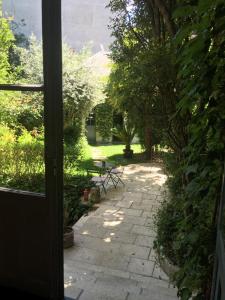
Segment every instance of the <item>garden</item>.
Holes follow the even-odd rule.
[[[169,197],[164,200],[156,218],[157,236],[154,247],[161,257],[169,260],[178,270],[171,279],[177,287],[180,299],[210,299],[210,293],[214,261],[216,216],[220,194],[224,160],[225,138],[224,126],[225,122],[225,84],[224,80],[225,66],[225,5],[223,0],[110,0],[108,6],[113,14],[110,27],[114,39],[110,48],[110,76],[98,76],[94,67],[90,63],[91,49],[84,47],[82,51],[76,52],[67,45],[63,43],[63,90],[64,112],[64,197],[66,225],[72,225],[86,212],[92,207],[93,203],[82,203],[81,198],[85,189],[93,187],[86,169],[93,166],[94,153],[99,153],[109,161],[117,165],[123,165],[139,162],[163,160],[168,176]],[[45,189],[43,107],[43,97],[41,93],[0,91],[0,186],[43,193]],[[14,33],[11,28],[11,20],[3,17],[1,12],[0,21],[0,83],[42,83],[42,44],[33,36],[28,38],[21,34]],[[89,145],[86,136],[86,121],[91,112],[95,113],[96,129],[102,137],[103,145]],[[134,137],[138,138],[138,144],[131,144]],[[110,142],[112,137],[116,139],[115,143]]]
[[[104,91],[107,79],[103,76],[93,75],[96,70],[90,63],[91,59],[91,50],[86,46],[78,54],[67,45],[63,43],[63,88],[64,110],[64,218],[65,226],[72,225],[86,212],[92,207],[93,203],[89,202],[85,203],[81,201],[85,189],[90,189],[93,185],[90,180],[92,174],[87,174],[87,169],[93,166],[93,154],[94,148],[98,148],[102,155],[116,165],[130,163],[122,155],[124,146],[120,145],[90,146],[87,141],[86,134],[86,119],[93,108],[97,106],[99,113],[99,130],[103,137],[107,137],[111,134],[112,121],[108,123],[107,118],[101,123],[101,114],[107,110],[109,118],[112,118],[112,107],[105,103],[106,98]],[[45,193],[44,136],[43,117],[44,113],[43,102],[43,95],[40,93],[0,91],[0,98],[0,186],[40,193]],[[11,19],[1,18],[1,28],[0,32],[1,46],[1,83],[9,82],[32,84],[30,83],[41,84],[43,80],[42,75],[42,46],[35,36],[28,38],[21,34],[15,34],[11,29]],[[135,152],[141,152],[141,146],[134,145]],[[106,126],[111,123],[111,127]]]

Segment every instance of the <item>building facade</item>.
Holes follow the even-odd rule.
[[[110,11],[106,6],[109,1],[107,0],[62,0],[62,14],[63,36],[63,41],[76,50],[82,49],[85,45],[90,44],[94,54],[102,50],[108,51],[108,48],[111,41],[110,32],[108,28],[108,25],[110,21]],[[33,33],[39,39],[41,39],[41,0],[3,0],[3,11],[6,16],[12,16],[14,21],[17,32],[23,33],[27,36],[29,36]]]

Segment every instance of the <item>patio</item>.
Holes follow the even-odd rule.
[[[65,295],[74,299],[87,300],[108,300],[112,299],[125,300],[168,300],[177,299],[176,292],[165,273],[159,268],[153,248],[154,235],[153,216],[156,211],[167,191],[165,186],[166,176],[163,172],[161,164],[146,164],[135,164],[126,166],[124,172],[123,179],[125,183],[125,187],[119,186],[115,189],[109,186],[106,196],[102,200],[98,209],[81,218],[74,226],[75,234],[75,243],[74,247],[64,251]]]

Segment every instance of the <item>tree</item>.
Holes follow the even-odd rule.
[[[2,6],[2,1],[0,1],[0,83],[4,83],[8,80],[10,67],[9,60],[9,50],[11,46],[14,39],[13,33],[12,32],[10,28],[10,20],[6,18],[3,17]]]
[[[224,21],[225,5],[223,0],[176,0],[111,0],[110,5],[111,9],[115,14],[112,24],[112,29],[115,41],[112,45],[112,57],[115,65],[109,81],[109,95],[115,106],[122,111],[126,110],[131,114],[134,121],[139,118],[140,129],[145,129],[143,121],[146,117],[150,122],[149,128],[153,132],[165,133],[166,143],[174,152],[171,161],[167,160],[167,167],[170,174],[169,187],[172,196],[166,202],[159,214],[157,244],[161,254],[167,256],[180,267],[180,271],[175,274],[175,279],[180,299],[209,299],[215,242],[215,217],[217,213],[217,204],[219,199],[225,147],[224,132],[224,87],[224,58],[225,49],[224,36]],[[143,137],[146,130],[142,130]]]
[[[88,48],[84,48],[80,53],[77,53],[67,45],[63,43],[63,89],[64,111],[64,132],[65,142],[72,143],[76,143],[79,138],[84,135],[85,120],[95,103],[97,103],[101,94],[99,90],[102,88],[93,75],[93,70],[88,61],[90,57],[90,52]],[[42,59],[42,45],[34,36],[30,36],[28,48],[14,46],[14,54],[19,58],[19,62],[13,69],[17,71],[20,82],[33,83],[43,83]],[[22,101],[27,110],[23,110],[19,117],[19,121],[28,129],[34,125],[41,125],[43,121],[43,99],[41,94],[37,93],[33,95],[22,93]],[[29,124],[27,124],[27,120],[29,120]]]
[[[185,122],[179,117],[171,119],[171,116],[175,113],[178,100],[178,92],[179,88],[176,82],[176,70],[174,50],[165,29],[166,27],[165,22],[170,23],[170,28],[176,28],[171,16],[174,5],[174,1],[169,1],[169,5],[162,8],[162,2],[150,1],[119,1],[111,1],[109,5],[111,9],[116,15],[113,20],[111,27],[115,40],[111,47],[112,52],[111,56],[115,64],[114,68],[111,74],[108,87],[108,94],[111,102],[118,109],[128,111],[135,123],[146,150],[146,157],[151,160],[152,146],[165,139],[175,151],[181,153],[183,147],[186,142]],[[160,9],[168,15],[164,22],[163,15],[160,13]]]
[[[112,129],[112,133],[125,144],[124,155],[125,158],[132,158],[133,154],[133,150],[131,150],[131,144],[134,137],[136,133],[136,129],[134,123],[129,118],[127,112],[123,117],[123,123],[122,125],[118,125],[114,128]]]

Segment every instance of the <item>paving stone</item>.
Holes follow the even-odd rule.
[[[146,218],[143,216],[139,217],[127,216],[127,215],[123,217],[123,222],[132,223],[130,224],[137,225],[144,225],[146,221]]]
[[[72,251],[67,251],[66,254],[66,259],[77,261],[83,261],[90,264],[94,264],[96,265],[101,264],[102,253],[93,249],[89,249],[84,247],[74,247],[76,248]]]
[[[154,249],[151,249],[150,256],[149,255],[149,260],[156,262],[158,259],[158,257]]]
[[[154,214],[151,218],[149,217],[147,218],[145,224],[144,225],[154,230],[155,229],[154,218]]]
[[[137,237],[138,236],[134,233],[131,233],[127,232],[119,231],[111,229],[112,230],[108,230],[104,237],[104,241],[110,243],[112,241],[116,241],[116,242],[132,244],[134,243]]]
[[[151,294],[151,299],[162,300],[173,300],[177,299],[177,294],[175,289],[165,288],[161,287],[160,289],[156,287],[152,287],[151,289],[142,289],[141,294],[143,296],[149,297]]]
[[[133,226],[133,224],[124,222],[121,221],[123,220],[112,220],[114,221],[105,220],[103,224],[103,227],[108,230],[118,231],[125,232],[130,232]]]
[[[141,259],[133,258],[131,258],[131,260],[128,266],[128,271],[134,273],[138,273],[136,274],[151,276],[153,272],[154,266],[154,262]]]
[[[130,278],[130,273],[125,271],[120,270],[116,270],[111,268],[104,267],[103,273],[107,275],[110,275],[115,276],[121,278]]]
[[[70,297],[76,300],[77,298],[78,300],[81,294],[82,294],[83,290],[73,285],[69,286],[64,287],[64,292],[66,297]]]
[[[108,200],[108,199],[104,201],[104,204],[112,206],[115,206],[115,208],[118,201],[116,200],[117,201],[112,200]]]
[[[92,224],[93,226],[93,224],[102,225],[104,221],[104,217],[100,216],[90,215],[88,217],[88,224]]]
[[[155,236],[155,232],[149,227],[137,225],[134,225],[131,231],[133,233],[134,233],[142,235],[150,236],[154,237]]]
[[[152,206],[152,202],[153,203],[156,201],[151,199],[149,200],[150,199],[146,200],[142,200],[141,205],[146,206]]]
[[[133,200],[134,199],[139,200],[137,199],[141,200],[142,198],[142,193],[136,192],[131,192],[127,191],[129,192],[124,192],[123,195],[124,198],[127,199]]]
[[[131,208],[138,209],[140,209],[144,211],[152,211],[152,204],[150,203],[146,205],[144,205],[140,203],[141,204],[136,205],[138,204],[133,204]]]
[[[119,215],[124,215],[137,216],[141,216],[143,212],[141,209],[134,209],[130,208],[130,209],[123,208],[121,209],[116,213]]]
[[[109,205],[105,205],[101,204],[100,208],[96,210],[93,214],[93,215],[98,216],[98,215],[107,216],[113,215],[117,210],[118,212],[118,208],[115,208],[115,206]]]
[[[157,212],[159,208],[158,205],[153,205],[152,207],[152,211],[156,213]]]
[[[115,205],[122,208],[130,208],[134,202],[134,200],[123,200],[121,201],[120,201]]]
[[[152,218],[153,218],[153,217],[155,213],[152,211],[143,211],[142,217],[147,218],[147,217]]]
[[[154,194],[147,193],[143,193],[142,199],[145,201],[155,201],[156,200],[158,196]]]
[[[130,258],[126,256],[118,255],[109,254],[106,252],[103,253],[107,253],[106,255],[102,254],[101,253],[102,257],[100,264],[105,267],[108,267],[114,269],[125,271],[127,271],[128,266]]]
[[[89,220],[89,216],[87,215],[85,215],[81,217],[75,225],[74,228],[79,228],[83,226],[86,222],[87,221]]]
[[[75,235],[76,237],[76,233],[79,232],[79,234],[87,236],[100,237],[100,238],[104,236],[106,232],[106,229],[102,226],[97,224],[96,223],[94,227],[93,224],[89,224],[87,220],[86,222],[77,232],[77,228],[73,229],[75,230]]]
[[[139,294],[142,288],[138,287],[138,282],[134,280],[117,277],[113,276],[105,275],[97,278],[95,286],[101,289],[103,288],[109,290],[107,291],[115,290],[123,292],[128,292],[134,294]]]
[[[74,268],[75,271],[77,267],[78,268],[83,268],[88,271],[92,271],[97,273],[102,272],[103,274],[104,268],[104,267],[100,265],[96,265],[88,263],[84,261],[74,260],[70,260],[69,258],[65,257],[64,258],[64,267],[65,269],[68,265]]]
[[[153,298],[148,295],[149,296],[138,295],[128,294],[128,296],[126,300],[155,300]]]
[[[110,242],[104,241],[104,239],[97,238],[89,236],[82,235],[76,234],[75,239],[75,247],[84,247],[90,249],[98,250],[101,251],[105,251],[111,253],[119,253],[120,245],[120,243],[114,242]]]
[[[166,281],[157,279],[149,276],[145,276],[137,274],[131,273],[130,278],[138,282],[137,285],[142,288],[146,288],[148,289],[152,287],[161,288],[161,287],[168,288],[169,288],[169,283]]]
[[[76,287],[80,289],[86,289],[87,287],[90,288],[94,286],[97,280],[97,278],[94,274],[97,274],[93,272],[93,274],[94,275],[90,275],[85,272],[82,273],[78,272],[69,272],[67,269],[66,272],[68,279],[66,280],[64,275],[64,288]]]
[[[67,254],[67,258],[71,260],[83,262],[95,265],[105,266],[107,267],[111,267],[115,269],[122,270],[126,271],[129,261],[129,257],[124,256],[117,254],[112,253],[105,251],[97,251],[92,249],[84,248],[78,248],[74,254],[70,255]]]
[[[120,277],[121,278],[130,278],[130,273],[126,271],[115,269],[114,269],[110,267],[103,266],[90,264],[85,262],[76,261],[68,260],[68,258],[64,264],[64,271],[66,275],[68,270],[68,276],[70,276],[71,272],[71,268],[74,270],[86,270],[82,272],[84,272],[88,274],[86,275],[93,274],[96,278],[100,275],[98,274],[103,274]]]
[[[128,295],[127,300],[173,300],[178,299],[177,297],[166,295],[162,293],[159,292],[161,291],[155,291],[149,290],[151,291],[146,292],[146,294],[135,295],[131,294]]]
[[[158,265],[156,262],[154,268],[153,273],[153,277],[169,281],[169,278]]]
[[[136,240],[135,243],[136,245],[148,247],[152,248],[154,243],[154,237],[150,236],[142,235],[138,235]]]
[[[130,256],[143,259],[148,259],[149,254],[151,249],[146,247],[141,247],[136,245],[130,244],[121,244],[120,248],[120,252],[124,255]]]
[[[93,289],[92,291],[86,290],[83,292],[79,298],[79,300],[126,300],[127,298],[127,294],[129,293],[124,293],[119,295],[115,295],[115,293],[111,294],[110,295],[108,291],[104,292],[106,293],[101,293],[100,291]]]

